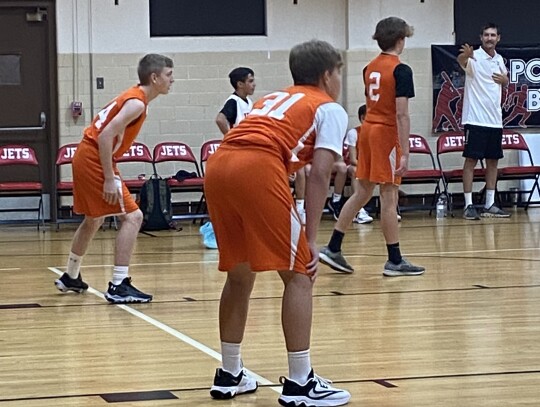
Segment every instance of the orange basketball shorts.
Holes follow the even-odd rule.
[[[397,128],[392,126],[364,122],[357,141],[358,161],[356,173],[356,177],[363,180],[367,180],[373,183],[389,183],[397,185],[401,185],[401,177],[395,176],[395,171],[399,166],[401,155],[401,148],[399,142]]]
[[[248,262],[253,271],[278,270],[293,270],[300,273],[306,273],[306,265],[311,257],[306,237],[297,214],[290,188],[286,168],[280,157],[270,152],[251,148],[222,145],[208,161],[205,177],[205,194],[219,249],[219,271],[231,271],[237,264]]]
[[[74,213],[81,214],[92,217],[100,217],[130,213],[138,209],[137,205],[131,194],[120,177],[118,171],[115,166],[114,170],[118,180],[118,187],[122,189],[122,198],[115,205],[111,205],[102,199],[104,176],[99,156],[98,148],[89,142],[83,139],[76,150],[72,165],[73,177]]]

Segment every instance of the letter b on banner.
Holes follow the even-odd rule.
[[[530,111],[539,111],[540,109],[540,90],[538,89],[528,89],[527,94],[527,110]]]

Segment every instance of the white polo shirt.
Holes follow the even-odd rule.
[[[469,58],[465,69],[466,75],[463,106],[462,120],[462,124],[466,124],[496,128],[502,128],[502,111],[501,106],[502,86],[494,82],[492,78],[493,73],[507,74],[507,70],[504,64],[503,58],[497,53],[492,57],[488,54],[480,47],[473,52],[475,59]]]

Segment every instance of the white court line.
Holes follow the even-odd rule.
[[[161,322],[127,305],[121,304],[114,304],[114,305],[152,325],[161,330],[175,337],[185,343],[221,362],[222,361],[221,354],[188,336]],[[277,386],[269,380],[247,369],[245,370],[262,385],[274,385],[269,388],[281,394],[281,386]],[[91,287],[89,287],[87,291],[106,301],[103,293]],[[63,272],[54,267],[48,267],[49,270],[60,276],[64,273]]]
[[[0,271],[10,271],[21,270],[21,268],[0,268]]]
[[[205,264],[210,264],[214,263],[216,264],[219,262],[216,260],[209,261],[194,261],[176,262],[154,263],[130,263],[130,267],[133,266],[150,266],[171,265],[183,265],[198,264],[196,265]],[[111,264],[102,264],[100,265],[81,265],[81,268],[91,268],[110,267],[115,266]],[[53,266],[57,269],[61,267],[66,267],[64,266]]]
[[[453,254],[471,254],[478,253],[501,252],[526,251],[538,251],[540,248],[534,247],[529,248],[519,248],[495,249],[483,250],[483,249],[463,251],[457,251],[421,252],[417,253],[407,252],[407,256],[438,256]],[[130,266],[151,266],[184,265],[197,264],[195,265],[219,263],[217,260],[210,260],[206,261],[191,261],[175,262],[153,263],[130,263]],[[81,268],[89,268],[112,267],[115,265],[102,264],[100,265],[82,265]],[[369,258],[374,256],[372,255],[356,254],[358,255],[351,254],[347,254],[347,258]],[[57,269],[65,266],[56,266],[53,268]]]

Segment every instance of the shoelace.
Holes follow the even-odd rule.
[[[333,382],[330,380],[322,377],[314,373],[314,379],[325,388],[331,387],[331,386]],[[279,379],[280,384],[285,384],[285,380],[287,380],[288,379],[284,376],[280,376]]]
[[[333,382],[330,380],[322,377],[316,374],[314,374],[314,378],[324,387],[326,388],[331,387],[331,386]]]

